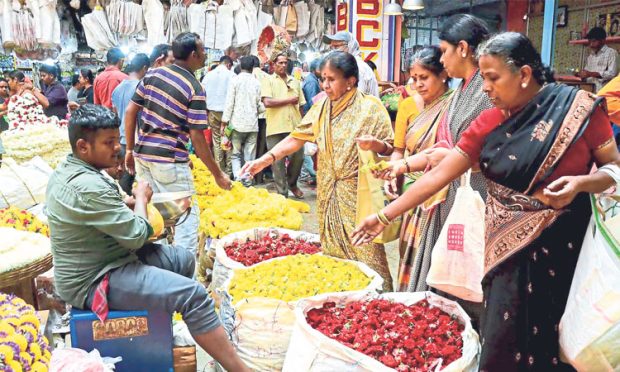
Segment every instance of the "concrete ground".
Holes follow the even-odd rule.
[[[302,230],[318,234],[318,217],[316,209],[316,191],[302,182],[300,182],[300,188],[305,192],[305,197],[303,201],[309,204],[311,208],[310,213],[304,215]],[[393,242],[386,245],[386,250],[391,273],[394,280],[396,279],[398,268],[399,256],[397,242]],[[205,351],[198,347],[197,350],[198,372],[210,372],[215,371],[215,365],[212,359]],[[264,186],[271,192],[275,192],[275,184],[271,183]]]

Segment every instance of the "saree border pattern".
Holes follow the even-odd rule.
[[[581,130],[582,124],[590,115],[596,98],[590,93],[580,90],[571,104],[568,115],[563,122],[549,152],[536,173],[525,193],[521,193],[488,180],[489,195],[487,199],[486,214],[486,221],[485,276],[496,267],[516,253],[530,244],[541,235],[545,228],[554,222],[564,211],[555,210],[545,206],[535,198],[528,195],[537,184],[550,174],[567,150],[574,142]]]

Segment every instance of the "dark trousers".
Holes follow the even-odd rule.
[[[176,248],[169,245],[147,244],[135,253],[140,259],[110,271],[108,301],[109,308],[113,310],[163,310],[171,314],[175,311],[181,313],[191,333],[195,335],[209,332],[221,324],[214,308],[214,302],[203,286],[191,278],[194,272],[195,260],[193,254],[189,250]],[[86,303],[87,307],[91,308],[98,281],[91,287]]]
[[[132,190],[133,184],[135,180],[135,176],[130,174],[130,173],[125,170],[121,176],[119,183],[119,184],[124,192],[125,191],[128,195],[132,195]],[[126,145],[122,144],[121,145],[121,154],[123,161],[124,161],[126,153]]]
[[[286,167],[286,157],[277,161],[272,165],[272,169],[277,190],[278,193],[288,198],[288,191],[292,188],[297,188],[297,182],[300,175],[303,163],[304,153],[303,148],[289,156],[288,155],[289,163]],[[267,147],[270,150],[287,137],[290,133],[274,134],[267,137]]]
[[[256,152],[256,160],[262,156],[267,152],[266,129],[266,119],[260,119],[259,117],[258,122],[259,130],[257,139]],[[258,184],[263,183],[264,179],[264,172],[266,171],[262,171],[257,174],[254,178]]]

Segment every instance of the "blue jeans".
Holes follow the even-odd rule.
[[[190,191],[195,194],[193,177],[188,163],[161,163],[149,162],[136,158],[135,163],[137,179],[149,182],[155,194],[156,193]],[[199,209],[195,200],[188,215],[186,220],[175,228],[174,245],[178,248],[183,248],[188,250],[196,257],[198,242],[199,213]]]
[[[304,155],[303,166],[302,170],[301,177],[304,178],[308,176],[312,178],[312,179],[316,179],[316,173],[314,169],[314,162],[312,157],[308,155]]]
[[[246,186],[251,186],[251,180],[241,180],[240,177],[241,176],[240,171],[244,162],[255,160],[258,132],[242,132],[234,131],[231,138],[232,144],[232,169],[235,181],[241,181]]]

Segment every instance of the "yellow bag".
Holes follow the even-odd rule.
[[[358,172],[358,179],[356,213],[356,226],[360,225],[367,216],[378,212],[390,203],[384,191],[384,181],[380,179],[375,178],[371,172]],[[377,236],[372,242],[382,244],[390,242],[399,238],[402,219],[398,217]],[[358,146],[359,169],[370,162],[378,162],[382,160],[378,155],[371,151],[360,150]]]

